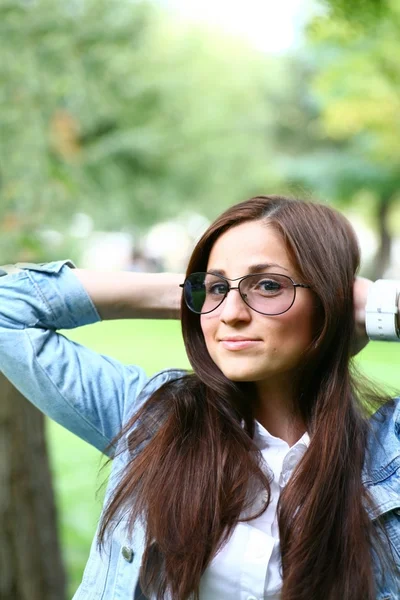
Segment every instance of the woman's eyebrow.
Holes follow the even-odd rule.
[[[276,263],[261,263],[263,264],[259,264],[253,265],[248,268],[250,274],[251,273],[261,273],[266,269],[274,268],[276,267],[283,270],[287,271],[289,270],[284,267]]]
[[[278,268],[290,272],[284,267],[276,263],[262,263],[258,264],[252,265],[248,267],[248,274],[258,273],[262,273],[271,268]],[[226,272],[222,269],[208,269],[208,271],[216,275],[220,275],[225,276]]]

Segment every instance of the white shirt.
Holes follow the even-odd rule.
[[[273,480],[271,484],[271,501],[266,511],[259,517],[248,522],[238,523],[228,541],[213,559],[201,578],[200,593],[200,600],[279,600],[282,585],[279,534],[276,509],[281,489],[286,485],[296,466],[306,451],[310,442],[307,432],[292,448],[284,441],[271,435],[260,423],[256,422],[255,441],[262,452],[263,458],[273,474]]]

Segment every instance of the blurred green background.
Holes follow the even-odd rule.
[[[398,273],[400,213],[399,189],[400,185],[400,0],[288,0],[277,4],[256,0],[245,3],[200,0],[0,0],[0,259],[6,262],[70,257],[91,266],[110,257],[111,252],[102,250],[107,239],[117,255],[116,244],[129,243],[138,252],[159,260],[159,266],[181,270],[190,248],[208,221],[232,204],[259,193],[285,193],[330,202],[345,210],[358,229],[364,253],[363,271],[375,277],[389,271]],[[155,224],[175,221],[175,230],[160,239],[148,244],[148,234]],[[113,267],[130,267],[126,249],[108,263]],[[184,241],[169,256],[179,224]]]
[[[43,262],[70,257],[81,267],[116,269],[183,271],[192,246],[209,222],[228,206],[256,194],[283,193],[333,204],[346,213],[358,232],[363,255],[361,272],[371,278],[400,276],[400,0],[289,0],[279,3],[251,0],[244,3],[221,0],[0,0],[0,264],[22,261]],[[57,493],[62,541],[72,592],[78,586],[101,506],[101,491],[96,501],[94,490],[100,487],[106,472],[97,477],[100,460],[98,453],[52,423],[48,429]],[[162,368],[187,366],[177,322],[140,322],[98,324],[69,334],[73,338],[127,363],[139,362],[149,374]],[[372,343],[358,358],[366,373],[400,389],[400,346]]]

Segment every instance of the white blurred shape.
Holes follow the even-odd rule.
[[[43,243],[51,248],[55,248],[63,243],[64,239],[63,234],[58,231],[52,230],[43,230],[39,232],[39,236]]]
[[[83,251],[81,260],[83,268],[102,270],[124,270],[130,262],[133,244],[133,239],[130,234],[117,232],[96,232],[89,237],[86,243]]]
[[[72,222],[69,229],[69,233],[72,237],[81,238],[86,238],[92,233],[94,225],[93,219],[85,213],[77,213],[72,217]]]
[[[400,279],[400,237],[396,237],[393,241],[391,252],[391,261],[390,266],[386,273],[385,272],[385,277],[395,279]]]
[[[355,230],[358,238],[361,251],[362,263],[370,262],[374,257],[378,247],[378,239],[376,233],[372,229],[365,225],[364,221],[356,214],[348,214],[347,212],[346,217],[348,218]]]
[[[146,255],[161,262],[166,271],[180,271],[184,269],[192,246],[192,241],[185,226],[177,222],[165,222],[156,225],[151,228],[144,242],[144,251]]]
[[[183,218],[181,221],[185,227],[188,234],[193,241],[197,241],[208,227],[210,222],[205,216],[198,213],[191,213]]]
[[[236,35],[246,39],[255,47],[265,52],[282,52],[294,46],[299,41],[304,24],[311,15],[315,13],[318,7],[316,2],[312,0],[283,0],[277,3],[270,0],[248,0],[244,2],[240,0],[164,0],[164,4],[168,5],[175,10],[177,14],[188,20],[205,22],[230,34]]]

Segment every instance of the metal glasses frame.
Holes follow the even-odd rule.
[[[189,305],[184,294],[185,302],[188,308],[193,312],[198,315],[211,313],[219,307],[225,299],[231,290],[238,290],[239,293],[242,299],[250,309],[260,314],[267,316],[276,316],[286,313],[293,305],[296,298],[296,287],[311,289],[311,286],[306,284],[297,283],[289,276],[276,273],[259,273],[249,274],[245,276],[232,279],[210,272],[197,272],[200,273],[204,273],[204,275],[212,275],[221,279],[227,282],[228,288],[221,300],[214,308],[209,311],[201,312],[194,311]],[[290,280],[294,289],[293,300],[287,309],[279,313],[264,313],[252,307],[246,299],[247,295],[241,292],[240,287],[242,281],[255,276],[265,276],[276,276],[283,277]],[[180,287],[184,288],[186,282],[191,276],[197,274],[192,272],[185,280],[183,284],[179,284]],[[229,282],[233,282],[235,281],[239,281],[238,286],[231,286]]]

